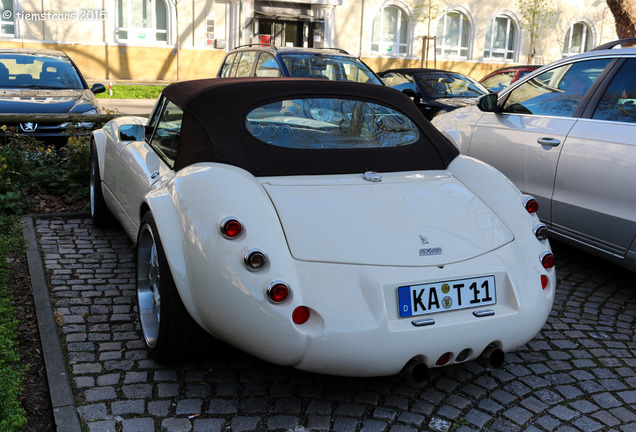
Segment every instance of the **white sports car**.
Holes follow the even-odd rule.
[[[93,133],[91,148],[91,207],[94,224],[103,226],[116,219],[136,244],[136,277],[139,316],[144,339],[153,357],[168,362],[182,360],[211,340],[204,331],[266,361],[321,373],[352,376],[394,375],[407,367],[416,379],[425,377],[428,369],[487,356],[494,365],[503,363],[504,353],[529,342],[543,326],[551,309],[555,292],[555,269],[546,229],[535,216],[536,203],[490,166],[463,155],[427,122],[407,96],[391,88],[354,83],[292,78],[214,79],[174,83],[163,91],[149,119],[121,116]]]

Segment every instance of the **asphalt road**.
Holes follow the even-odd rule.
[[[633,328],[636,317],[636,275],[561,244],[552,244],[558,260],[556,303],[545,327],[530,343],[507,355],[503,368],[494,369],[475,362],[435,369],[426,383],[415,383],[401,376],[364,379],[344,378],[312,374],[269,364],[226,346],[208,358],[168,368],[148,358],[135,316],[133,250],[124,232],[118,229],[104,231],[94,228],[87,215],[30,218],[32,239],[29,263],[35,291],[40,284],[50,297],[51,324],[62,342],[45,351],[45,357],[58,356],[59,370],[48,369],[59,431],[119,432],[190,431],[304,431],[325,430],[346,432],[473,431],[636,431],[636,341]]]

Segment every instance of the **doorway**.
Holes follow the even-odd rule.
[[[269,43],[278,46],[303,47],[304,43],[304,27],[310,23],[302,21],[290,21],[263,19],[257,19],[257,32],[258,42],[263,43]]]

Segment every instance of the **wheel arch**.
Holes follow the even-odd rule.
[[[104,172],[105,155],[107,138],[105,133],[102,128],[101,129],[93,131],[91,140],[93,144],[94,143],[97,156],[98,164],[100,173]]]
[[[189,289],[190,285],[185,257],[182,227],[182,222],[176,207],[170,195],[166,190],[149,193],[140,208],[140,219],[149,211],[152,213],[168,264],[171,273],[181,300],[191,317],[199,324],[201,321],[193,302],[192,294]]]

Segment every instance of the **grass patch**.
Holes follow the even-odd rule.
[[[25,366],[21,364],[18,351],[17,334],[17,322],[14,316],[14,310],[10,293],[6,288],[6,282],[10,264],[9,260],[12,255],[24,253],[24,243],[21,232],[21,226],[18,218],[14,216],[1,216],[0,221],[0,366],[0,430],[4,432],[20,431],[26,423],[25,412],[17,400],[22,390],[21,384]]]
[[[97,94],[96,97],[104,99],[156,99],[165,87],[165,85],[139,85],[113,84],[113,94],[111,97],[107,86],[106,92]]]

